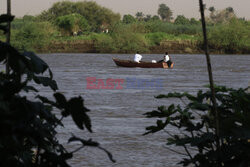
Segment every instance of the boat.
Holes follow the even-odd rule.
[[[138,62],[133,61],[129,60],[123,60],[115,58],[112,58],[115,63],[117,66],[126,67],[134,67],[147,68],[173,68],[173,64],[175,63],[172,63],[170,67],[167,66],[169,65],[165,62],[159,62],[155,63],[149,62],[143,62],[143,61],[138,63]]]

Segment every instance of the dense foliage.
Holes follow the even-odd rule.
[[[91,1],[77,2],[63,1],[56,3],[50,8],[37,16],[32,16],[26,15],[22,18],[15,19],[12,24],[13,31],[12,35],[13,45],[19,49],[35,50],[40,51],[49,50],[55,44],[61,43],[61,48],[67,47],[63,41],[81,44],[85,42],[93,44],[95,52],[108,52],[113,53],[117,52],[124,53],[134,53],[135,50],[140,50],[140,52],[151,52],[151,48],[162,46],[164,49],[164,44],[170,42],[180,42],[186,44],[186,47],[176,47],[179,48],[174,50],[184,49],[187,47],[195,48],[196,51],[201,50],[202,46],[200,41],[201,33],[200,21],[194,18],[189,19],[182,15],[178,15],[174,20],[172,10],[165,4],[160,4],[158,10],[158,15],[151,15],[141,12],[137,12],[135,16],[126,13],[120,21],[120,15]],[[209,32],[210,47],[214,53],[250,53],[249,38],[249,21],[236,17],[233,8],[229,7],[222,10],[217,10],[213,7],[209,7],[209,17],[206,18]],[[230,36],[232,27],[237,28],[237,32]],[[122,27],[126,31],[116,31],[117,27]],[[27,38],[34,36],[33,41]],[[5,38],[0,34],[0,40]],[[131,45],[126,48],[126,43]],[[192,40],[192,46],[188,45]],[[124,39],[118,37],[126,37]],[[156,41],[156,36],[159,36]],[[132,47],[133,43],[135,47]],[[118,46],[113,46],[115,44]]]
[[[210,48],[218,50],[222,50],[226,53],[236,53],[240,52],[247,53],[250,48],[250,25],[248,24],[244,21],[236,19],[231,19],[229,22],[219,26],[211,28],[208,34],[209,44],[210,44]]]
[[[141,52],[147,52],[148,44],[148,43],[144,36],[139,33],[136,33],[131,30],[131,27],[127,27],[122,25],[116,25],[113,30],[113,32],[109,35],[105,34],[97,36],[96,37],[95,47],[96,47],[98,51],[106,53],[134,53],[138,51]]]
[[[184,24],[182,25],[189,24],[190,23],[189,19],[188,19],[183,15],[178,15],[175,20],[174,23],[177,24]]]
[[[75,150],[67,151],[63,145],[57,139],[58,136],[57,127],[64,127],[62,120],[67,117],[71,117],[78,128],[82,130],[86,129],[92,133],[91,121],[87,113],[90,110],[86,108],[82,97],[74,97],[68,100],[62,93],[55,91],[58,89],[57,84],[50,69],[47,64],[33,53],[29,52],[20,53],[13,47],[7,43],[0,42],[0,63],[9,64],[10,74],[5,74],[4,72],[0,72],[0,153],[0,166],[14,166],[18,167],[29,166],[53,167],[58,166],[69,166],[67,160],[71,159],[74,153],[85,146],[97,147],[107,153],[111,161],[114,161],[111,154],[96,142],[90,139],[86,140],[80,138],[73,135],[67,142],[80,142],[81,146]],[[40,95],[38,90],[34,87],[39,85],[49,87],[53,93],[53,99]],[[8,33],[8,29],[4,23],[14,18],[6,15],[0,15],[0,29]],[[31,36],[29,39],[32,40]]]
[[[55,31],[52,25],[48,22],[38,22],[38,23],[31,21],[25,21],[23,24],[15,25],[19,27],[18,30],[14,31],[13,32],[13,36],[12,45],[16,47],[19,50],[30,50],[35,51],[33,50],[38,49],[44,47],[46,44],[47,46],[48,39],[53,35]]]
[[[129,15],[124,15],[122,21],[123,23],[128,24],[135,22],[136,22],[136,20],[133,16],[128,14]]]
[[[217,108],[219,115],[219,130],[218,128],[219,135],[216,134],[216,117],[212,109],[211,100],[211,91],[204,92],[200,91],[195,96],[187,93],[170,93],[166,95],[160,95],[155,98],[176,98],[183,102],[183,105],[177,104],[179,105],[172,104],[168,107],[164,106],[160,106],[157,110],[144,114],[149,118],[158,118],[156,125],[147,127],[147,132],[144,134],[155,133],[161,131],[168,133],[167,145],[175,145],[183,148],[183,151],[177,151],[173,150],[167,146],[167,148],[186,157],[180,162],[183,166],[187,166],[191,164],[194,166],[219,167],[246,167],[250,165],[250,93],[245,89],[239,89],[237,90],[224,87],[216,87],[215,92],[216,92]]]
[[[91,31],[95,31],[96,32],[101,31],[101,26],[103,25],[108,27],[120,20],[120,15],[115,13],[108,9],[100,6],[95,2],[91,1],[75,2],[65,1],[61,1],[63,2],[58,2],[54,4],[51,8],[46,11],[42,12],[40,16],[37,16],[42,20],[44,20],[54,22],[58,17],[67,15],[75,13],[79,14],[84,17],[87,21],[91,28]]]
[[[70,35],[76,35],[81,32],[89,31],[90,28],[87,21],[84,17],[79,14],[75,13],[71,14],[58,17],[55,22],[56,25],[62,30],[63,34]]]

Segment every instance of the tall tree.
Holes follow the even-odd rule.
[[[158,13],[163,21],[168,21],[169,22],[172,18],[173,13],[172,13],[171,9],[167,6],[165,5],[167,4],[160,4],[158,9]]]
[[[139,21],[143,20],[144,15],[143,12],[138,12],[136,13],[136,17]]]
[[[210,18],[212,21],[216,18],[215,13],[216,10],[215,9],[212,5],[211,8],[210,6],[208,10],[212,13],[210,13]]]
[[[146,22],[150,20],[151,20],[152,16],[149,14],[145,16],[147,17],[144,18],[144,22],[145,20]]]
[[[234,13],[234,9],[232,7],[228,7],[227,6],[226,11],[230,13]]]
[[[209,10],[211,13],[215,12],[215,9],[212,5],[210,8],[209,6]]]
[[[126,24],[129,24],[135,22],[136,20],[132,15],[128,14],[126,15],[124,15],[123,18],[122,22]]]
[[[210,16],[212,22],[215,23],[224,23],[229,22],[232,18],[236,17],[236,16],[232,7],[229,7],[225,9],[220,11],[217,10],[213,12],[210,10],[211,11]]]

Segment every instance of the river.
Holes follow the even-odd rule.
[[[85,148],[77,152],[72,160],[68,161],[72,166],[79,167],[85,166],[94,167],[108,166],[119,167],[126,167],[130,166],[143,167],[160,167],[164,166],[173,167],[178,166],[177,163],[182,157],[177,154],[172,152],[165,148],[167,134],[163,132],[141,136],[145,131],[145,127],[154,124],[155,120],[145,118],[143,113],[151,111],[161,105],[168,105],[177,101],[165,100],[157,100],[153,96],[170,92],[185,92],[194,93],[201,89],[205,90],[204,85],[209,84],[206,63],[205,55],[184,55],[180,54],[170,55],[175,64],[173,69],[156,69],[126,68],[118,67],[112,62],[112,57],[124,59],[133,59],[133,55],[125,54],[112,55],[108,54],[39,54],[40,57],[47,62],[53,71],[55,80],[58,81],[59,91],[64,93],[68,98],[74,96],[80,96],[84,97],[86,106],[91,110],[90,114],[94,133],[91,134],[86,131],[79,131],[69,118],[64,120],[65,128],[59,130],[59,138],[62,143],[66,145],[69,150],[73,150],[79,146],[79,143],[67,144],[67,140],[72,133],[79,137],[90,138],[100,142],[103,147],[112,152],[116,163],[111,162],[103,151],[93,148]],[[250,55],[212,55],[211,57],[214,80],[217,85],[223,85],[235,88],[245,88],[249,85],[250,79]],[[87,77],[94,77],[105,82],[109,78],[123,80],[122,89],[115,89],[111,90],[103,89],[87,89]],[[147,80],[159,80],[160,88],[150,87],[139,88],[140,86],[129,88],[128,85],[131,78],[139,82]],[[142,55],[145,61],[154,59],[159,60],[163,55],[149,55]],[[42,95],[50,95],[49,89],[41,89]],[[173,145],[171,149],[176,149]]]

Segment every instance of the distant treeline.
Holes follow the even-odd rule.
[[[50,52],[49,46],[60,43],[63,45],[70,43],[83,43],[83,41],[93,44],[94,52],[107,53],[133,53],[137,51],[147,53],[151,52],[153,48],[160,47],[171,51],[167,42],[180,41],[183,43],[192,43],[198,50],[202,48],[201,28],[200,21],[193,18],[189,19],[182,15],[173,18],[172,10],[165,4],[160,4],[158,10],[157,15],[146,15],[141,12],[137,12],[135,16],[128,14],[123,16],[99,5],[95,2],[91,1],[75,2],[64,1],[55,3],[52,7],[36,16],[25,15],[23,18],[16,18],[12,24],[12,44],[21,50],[45,51]],[[210,13],[207,18],[209,44],[212,51],[216,53],[250,53],[250,21],[243,18],[237,18],[232,7],[221,10],[216,10],[213,6],[207,9]],[[184,48],[192,54],[193,48]],[[0,38],[4,38],[2,33]],[[75,52],[79,52],[77,49]]]

